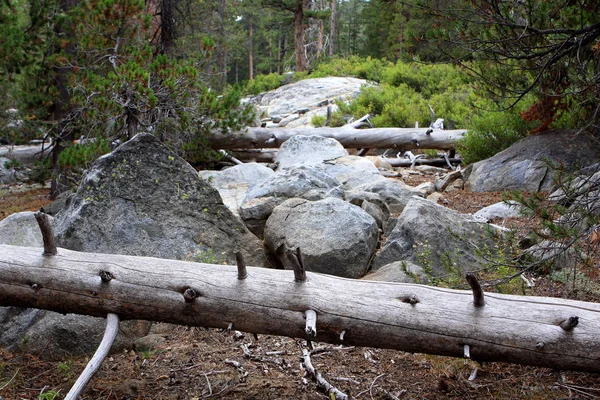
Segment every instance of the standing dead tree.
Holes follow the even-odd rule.
[[[60,312],[102,316],[115,313],[121,320],[142,319],[205,327],[229,328],[252,333],[312,339],[328,343],[385,348],[458,357],[468,357],[481,361],[500,361],[562,369],[600,372],[600,304],[552,298],[503,295],[489,293],[454,290],[420,285],[354,280],[300,271],[295,272],[242,266],[227,266],[131,256],[83,253],[59,249],[57,255],[42,255],[40,249],[1,245],[0,250],[0,305],[41,308]]]

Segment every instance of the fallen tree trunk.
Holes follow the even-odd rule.
[[[278,150],[270,149],[236,149],[231,152],[232,156],[245,162],[258,162],[269,163],[274,162],[278,152]],[[457,165],[462,163],[462,159],[458,158],[450,158],[447,162],[444,158],[424,159],[419,158],[415,161],[414,165],[424,165],[444,167],[448,165],[448,161],[452,165]],[[394,167],[410,167],[414,163],[410,159],[397,157],[381,157],[382,160]]]
[[[208,140],[214,149],[270,148],[277,148],[294,135],[316,135],[335,139],[347,148],[385,148],[414,149],[418,148],[429,149],[454,149],[456,140],[462,139],[467,130],[433,130],[429,128],[385,128],[355,129],[351,127],[332,128],[324,127],[320,128],[297,128],[293,129],[277,128],[249,128],[245,131],[226,134],[215,133]]]
[[[328,343],[375,347],[459,357],[467,356],[480,361],[502,361],[561,369],[600,372],[600,304],[552,298],[500,295],[480,292],[461,291],[418,285],[354,280],[306,272],[306,282],[294,281],[294,272],[250,267],[239,271],[236,267],[130,256],[83,253],[60,249],[55,256],[42,256],[41,249],[0,245],[0,305],[39,308],[61,312],[103,316],[113,312],[123,319],[142,319],[196,326],[228,328],[254,333],[306,338]],[[310,309],[316,312],[316,319],[309,330],[305,317]]]

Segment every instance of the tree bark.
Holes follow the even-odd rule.
[[[297,0],[297,4],[294,13],[294,36],[295,50],[296,68],[296,72],[301,72],[307,70],[307,63],[305,51],[304,47],[305,43],[304,8],[305,6],[304,0]]]
[[[385,348],[458,357],[468,356],[477,361],[501,361],[561,369],[600,372],[600,304],[544,297],[514,296],[486,292],[484,304],[476,308],[472,292],[417,285],[347,279],[308,272],[306,281],[294,281],[294,272],[251,267],[247,267],[246,279],[238,279],[237,267],[130,256],[83,253],[60,249],[57,256],[43,256],[40,249],[0,245],[0,305],[48,309],[60,312],[102,316],[112,313],[123,319],[142,319],[205,327],[226,328],[232,324],[233,329],[252,333],[307,338],[305,315],[312,309],[316,314],[316,340],[320,342]]]
[[[235,132],[225,135],[216,133],[208,139],[214,149],[270,148],[277,148],[294,135],[316,135],[335,139],[347,148],[396,148],[400,150],[417,149],[454,149],[456,141],[462,138],[467,130],[435,130],[427,135],[429,128],[386,128],[354,129],[350,127],[332,128],[325,127],[321,128],[297,128],[293,129],[277,128],[249,128],[243,132]]]
[[[336,24],[336,17],[337,19],[336,10],[337,0],[332,0],[331,3],[331,7],[330,28],[329,55],[332,59],[335,53],[335,46]]]

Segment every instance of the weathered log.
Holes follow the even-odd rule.
[[[467,130],[433,130],[429,128],[385,128],[355,129],[351,127],[332,128],[324,127],[320,128],[297,128],[293,129],[277,128],[249,128],[245,131],[226,134],[215,133],[209,139],[210,145],[215,149],[266,148],[277,148],[294,135],[316,135],[335,139],[347,148],[385,148],[414,149],[418,148],[427,149],[454,149],[456,140],[462,139]]]
[[[238,159],[248,162],[252,161],[268,163],[274,162],[278,152],[278,150],[272,149],[236,149],[232,151],[232,155]],[[458,158],[448,158],[447,162],[444,158],[434,158],[432,159],[420,158],[415,161],[414,165],[425,165],[443,167],[448,166],[448,162],[452,165],[458,165],[462,163],[462,159]],[[410,167],[413,163],[410,159],[401,157],[380,157],[394,167]]]
[[[463,357],[467,345],[471,359],[482,361],[502,361],[562,369],[600,372],[600,304],[544,297],[513,296],[486,292],[484,308],[474,306],[472,292],[409,284],[354,280],[306,272],[306,281],[296,281],[292,271],[246,267],[247,279],[238,279],[238,267],[129,256],[82,253],[61,249],[56,256],[42,256],[41,249],[0,245],[0,305],[41,308],[60,312],[104,316],[112,312],[122,319],[142,319],[225,329],[231,324],[234,329],[247,332],[307,338],[305,312],[312,309],[317,315],[315,340],[330,343],[386,348],[458,357]],[[108,282],[103,276],[113,277]]]

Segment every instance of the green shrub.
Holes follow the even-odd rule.
[[[74,170],[86,168],[90,163],[102,155],[110,152],[110,145],[107,139],[99,137],[92,142],[81,144],[75,144],[72,146],[66,148],[60,153],[58,161],[59,165],[63,171],[68,170],[74,171]]]
[[[36,183],[44,183],[51,178],[52,165],[50,159],[46,159],[42,161],[36,161],[33,168],[29,171],[28,176],[30,180]]]
[[[457,143],[457,149],[466,164],[470,164],[490,157],[507,148],[516,142],[528,135],[529,128],[529,124],[525,123],[515,111],[510,112],[505,111],[503,112],[488,112],[482,115],[473,117],[469,129],[464,138]]]
[[[281,86],[285,83],[285,76],[276,73],[272,73],[267,75],[258,75],[252,80],[247,82],[244,88],[244,93],[251,95],[256,95],[260,93],[276,89]]]
[[[318,115],[314,115],[311,120],[311,124],[315,127],[322,127],[325,125],[327,118],[324,116]]]
[[[383,70],[393,64],[383,60],[369,58],[363,59],[356,56],[351,56],[347,58],[335,58],[329,61],[320,63],[312,70],[309,77],[314,78],[333,76],[349,76],[376,82],[381,82]]]

